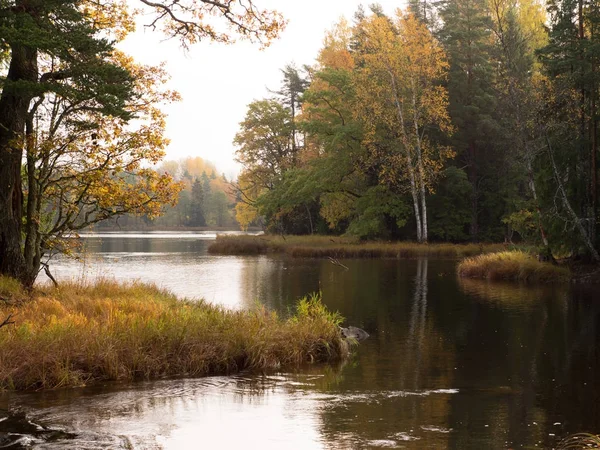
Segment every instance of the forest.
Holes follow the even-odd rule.
[[[371,239],[466,242],[526,242],[549,254],[600,260],[598,252],[598,113],[600,38],[600,8],[596,1],[552,0],[544,3],[533,0],[451,0],[435,1],[411,0],[406,9],[388,13],[376,4],[358,10],[350,20],[342,19],[328,32],[313,66],[287,65],[282,71],[282,86],[267,97],[250,103],[236,138],[237,156],[243,168],[237,183],[236,218],[243,228],[263,220],[270,232],[281,234],[345,234]]]
[[[160,215],[152,215],[146,214],[138,215],[131,213],[118,216],[98,223],[95,229],[128,230],[141,230],[145,229],[164,230],[179,229],[183,228],[190,229],[207,227],[213,229],[238,229],[239,225],[235,219],[235,212],[234,208],[236,201],[235,192],[225,174],[218,175],[216,166],[200,157],[189,157],[179,160],[168,160],[161,162],[155,170],[159,174],[167,174],[179,188],[176,203],[172,205],[164,205]]]

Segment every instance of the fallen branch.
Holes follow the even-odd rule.
[[[340,262],[336,259],[332,257],[328,257],[329,261],[333,264],[341,267],[345,269],[345,270],[349,270],[349,268]]]

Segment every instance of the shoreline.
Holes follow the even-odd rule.
[[[361,242],[357,238],[313,235],[305,236],[242,235],[234,236],[218,235],[216,240],[208,248],[209,253],[219,255],[286,254],[292,257],[339,258],[378,258],[405,259],[428,256],[447,258],[457,258],[495,252],[505,249],[505,244],[454,244],[444,243],[422,244],[411,242],[387,242],[371,241]]]
[[[14,280],[0,277],[0,323],[9,316],[12,323],[0,327],[0,391],[48,389],[89,385],[104,381],[129,381],[231,374],[246,370],[254,371],[298,367],[305,364],[339,362],[349,356],[349,342],[342,337],[339,326],[342,320],[340,314],[329,312],[323,305],[319,294],[310,295],[300,300],[292,317],[283,318],[261,306],[249,311],[233,311],[201,301],[188,301],[151,285],[133,282],[123,283],[101,280],[93,284],[64,283],[58,288],[42,287],[29,294],[24,292]]]

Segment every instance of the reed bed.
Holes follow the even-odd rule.
[[[458,264],[457,271],[460,277],[479,278],[494,280],[513,280],[527,282],[542,282],[546,283],[555,282],[568,282],[572,278],[569,269],[544,262],[540,262],[531,254],[521,251],[504,251],[467,258]]]
[[[338,326],[342,319],[337,313],[331,313],[321,304],[319,295],[313,295],[299,301],[295,315],[285,319],[259,306],[250,311],[232,311],[203,302],[180,300],[168,292],[155,287],[138,283],[120,284],[110,281],[99,281],[93,285],[65,284],[58,289],[49,288],[33,293],[31,299],[19,305],[0,301],[0,321],[9,314],[13,314],[14,324],[0,328],[0,390],[24,390],[79,386],[102,380],[130,380],[232,373],[242,370],[261,370],[319,362],[342,360],[348,356],[348,344],[341,336]],[[7,282],[0,278],[0,286]]]
[[[311,236],[217,236],[216,240],[209,248],[209,252],[213,254],[232,255],[264,254],[273,253],[284,253],[294,257],[308,257],[321,258],[325,257],[340,258],[385,258],[404,259],[428,256],[447,258],[458,258],[498,251],[505,247],[501,244],[420,244],[408,242],[362,242],[355,238],[349,237]]]

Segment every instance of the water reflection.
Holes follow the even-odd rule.
[[[552,447],[565,435],[578,431],[600,432],[600,345],[600,306],[598,289],[574,289],[568,286],[547,288],[456,279],[454,262],[422,259],[413,261],[377,260],[342,260],[348,270],[324,260],[277,257],[217,257],[206,254],[207,240],[193,238],[88,239],[88,270],[117,277],[156,281],[186,296],[201,296],[232,307],[248,307],[258,300],[286,315],[298,297],[320,289],[327,306],[348,318],[346,324],[362,327],[372,336],[361,344],[353,358],[341,367],[315,367],[297,374],[288,373],[146,383],[129,386],[111,386],[75,391],[10,396],[10,409],[23,408],[37,420],[80,433],[80,442],[92,442],[89,448],[197,448],[199,441],[208,448],[228,448],[241,445],[266,448],[491,448]],[[60,262],[56,273],[67,274],[70,262]]]

